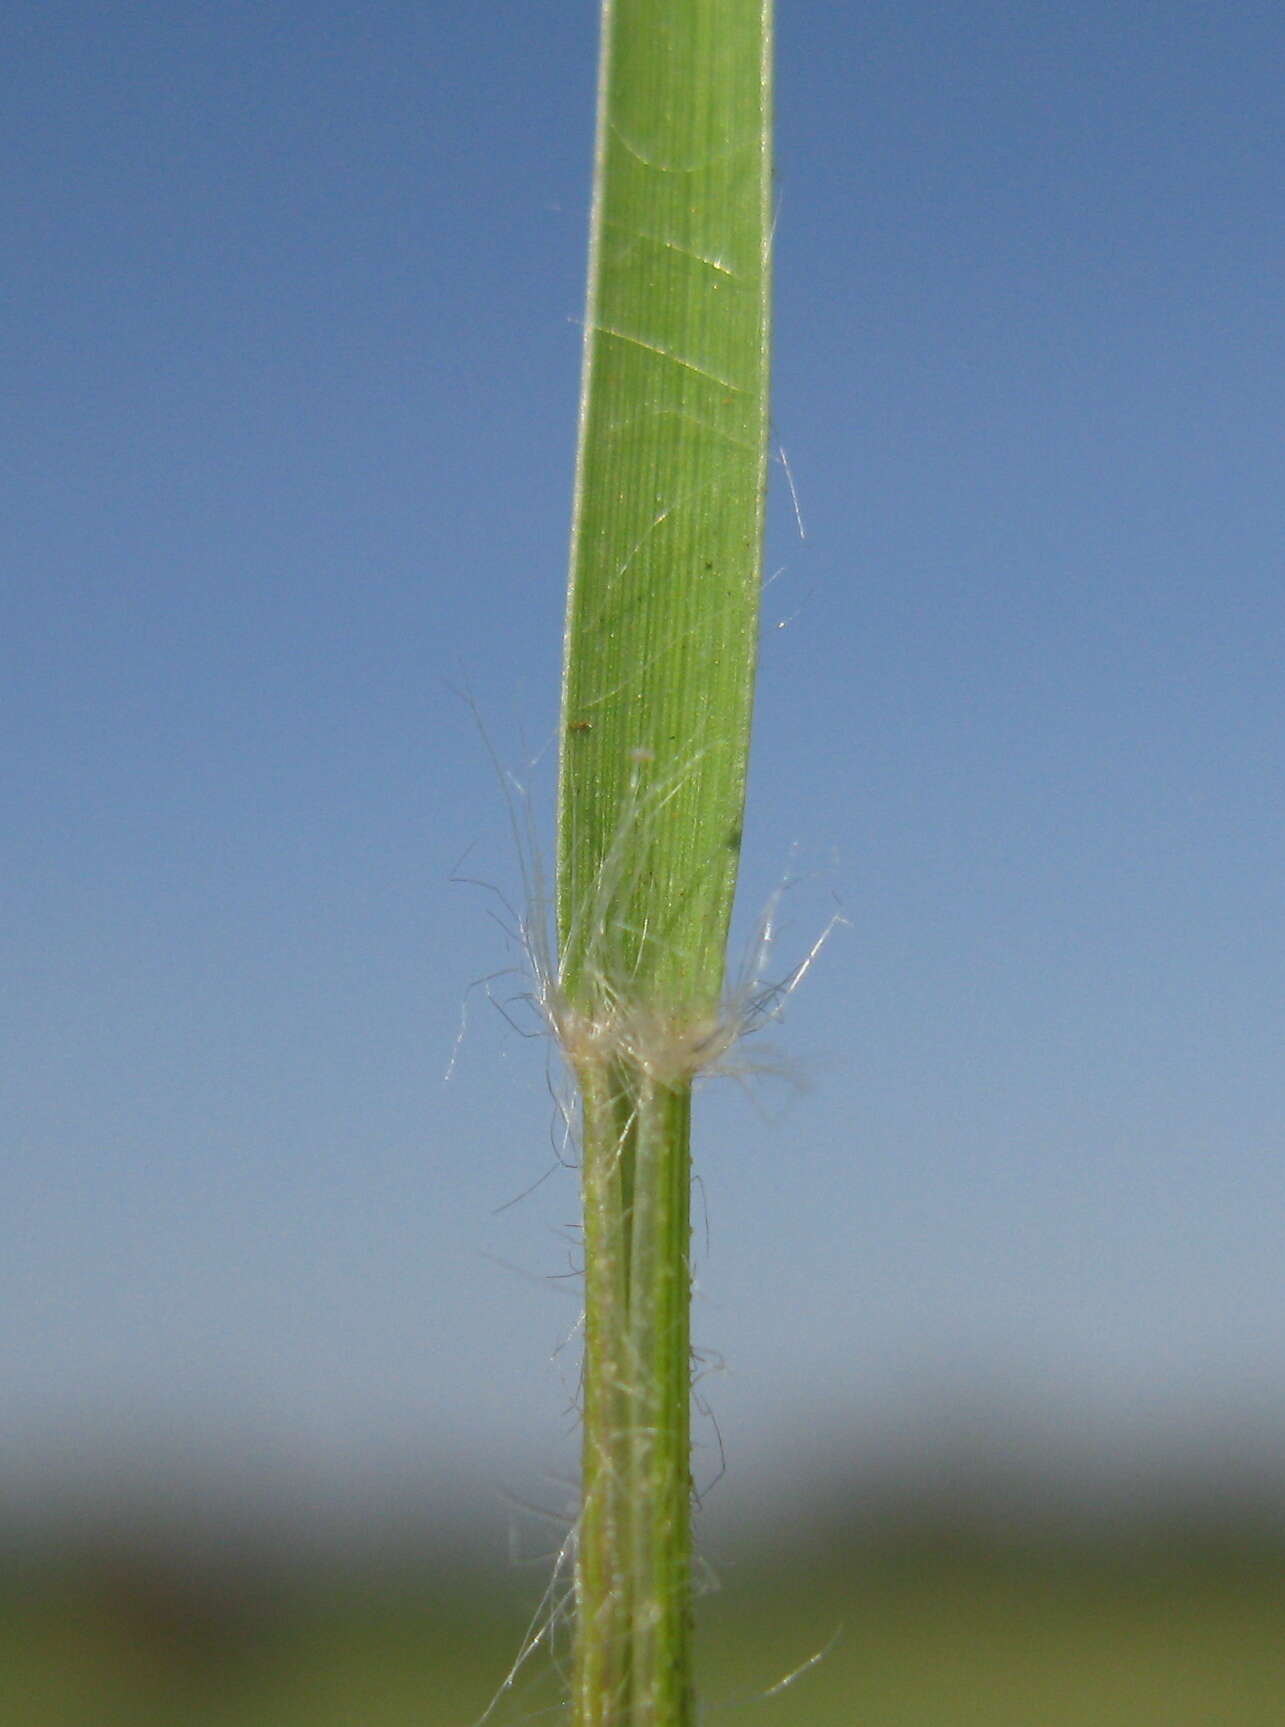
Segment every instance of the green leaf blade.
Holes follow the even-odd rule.
[[[563,990],[569,1002],[590,1015],[602,1012],[604,996],[634,1012],[697,1020],[717,1008],[739,851],[757,634],[767,419],[770,202],[768,12],[761,0],[615,0],[605,8],[602,83],[579,456],[564,672],[558,868],[558,918]]]

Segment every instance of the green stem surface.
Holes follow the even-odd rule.
[[[722,1004],[726,941],[739,856],[758,624],[767,416],[770,204],[770,5],[767,0],[604,0],[584,371],[564,667],[557,866],[559,969],[552,1015],[582,1096],[585,1287],[584,1455],[576,1580],[575,1727],[686,1727],[690,1720],[690,1122],[692,1078],[724,1048],[732,1031]]]

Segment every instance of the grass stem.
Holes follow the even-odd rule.
[[[583,384],[564,666],[558,831],[558,970],[551,1015],[580,1090],[585,1278],[584,1438],[576,1576],[577,1624],[572,1690],[574,1727],[688,1727],[690,1719],[690,1142],[692,1081],[735,1036],[722,1003],[726,941],[740,848],[758,621],[767,421],[770,200],[770,5],[767,0],[604,0]]]

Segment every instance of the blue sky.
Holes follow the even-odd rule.
[[[486,890],[451,884],[458,865],[512,897],[519,876],[502,797],[473,710],[547,831],[576,400],[596,37],[592,5],[19,6],[3,77],[5,332],[3,1047],[0,1464],[77,1462],[105,1447],[239,1455],[317,1479],[421,1458],[489,1482],[568,1465],[576,1306],[565,1241],[576,1192],[565,1170],[498,1215],[551,1165],[545,1049],[515,1036],[470,983],[515,962]],[[777,469],[740,935],[788,873],[783,971],[841,906],[837,931],[775,1038],[806,1083],[723,1083],[703,1103],[697,1336],[729,1369],[706,1383],[737,1480],[834,1459],[884,1414],[979,1392],[1106,1452],[1285,1418],[1285,557],[1285,341],[1279,287],[1283,16],[1276,6],[781,5],[775,430],[797,484],[805,538]],[[470,1020],[450,1084],[442,1083],[466,998]]]

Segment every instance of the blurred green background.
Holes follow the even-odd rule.
[[[698,1610],[702,1720],[761,1721],[765,1727],[938,1727],[1048,1723],[1116,1727],[1277,1727],[1285,1689],[1285,1545],[1254,1518],[1082,1519],[1051,1527],[885,1507],[872,1519],[835,1505],[795,1533],[765,1527],[719,1538]],[[115,1723],[224,1727],[410,1727],[410,1723],[471,1727],[499,1690],[494,1722],[562,1721],[560,1666],[566,1624],[542,1600],[554,1571],[550,1558],[490,1566],[453,1541],[338,1555],[209,1536],[187,1548],[122,1525],[92,1541],[11,1551],[4,1584],[0,1719],[24,1727],[114,1727]],[[548,1632],[506,1691],[502,1683],[533,1622]]]

